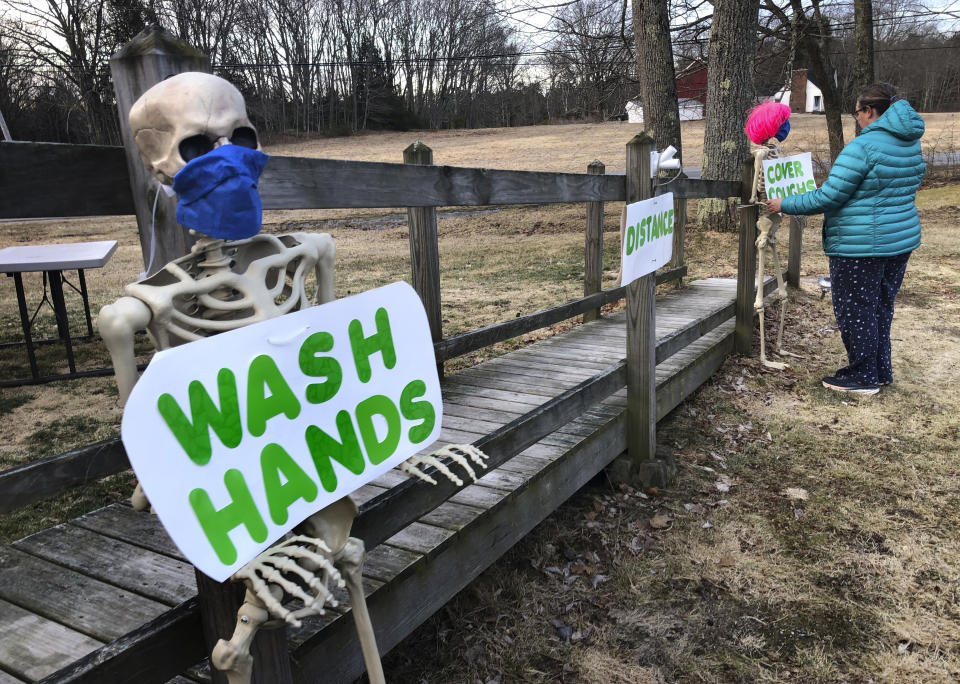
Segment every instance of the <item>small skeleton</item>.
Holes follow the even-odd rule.
[[[779,158],[781,150],[774,137],[753,149],[754,173],[750,203],[759,205],[759,216],[757,224],[758,236],[755,242],[758,254],[756,285],[757,292],[754,307],[759,314],[760,328],[760,360],[763,365],[770,368],[781,370],[787,367],[787,363],[767,360],[766,355],[763,285],[765,265],[765,257],[768,251],[771,255],[777,284],[775,300],[780,302],[780,315],[775,350],[776,355],[796,356],[781,349],[781,345],[786,312],[787,292],[783,278],[777,248],[776,233],[782,222],[782,214],[768,211],[764,202],[767,198],[762,164],[764,160]]]
[[[282,236],[260,235],[236,241],[200,237],[188,255],[172,261],[145,280],[125,286],[125,296],[101,309],[97,324],[114,364],[121,406],[126,401],[137,379],[134,345],[135,332],[145,327],[157,348],[162,350],[334,299],[333,282],[334,243],[330,235],[297,233]],[[296,626],[306,615],[323,614],[325,605],[337,606],[328,585],[346,586],[370,681],[374,684],[385,681],[361,583],[365,553],[362,541],[349,535],[358,508],[347,496],[301,522],[284,541],[266,550],[232,577],[248,586],[232,638],[218,642],[211,659],[215,667],[225,671],[231,684],[244,684],[250,680],[253,659],[248,650],[258,630],[273,617]],[[229,82],[209,74],[185,73],[169,78],[147,91],[130,110],[130,124],[143,162],[160,182],[168,184],[187,161],[228,143],[260,149],[255,130],[248,118],[242,96]],[[445,457],[476,479],[471,463],[483,468],[485,455],[469,445],[452,445],[429,456],[415,457],[401,467],[405,473],[436,483],[422,468],[431,466],[460,486],[462,482],[441,459]],[[150,505],[139,486],[131,501],[139,511]],[[281,603],[285,594],[304,602],[302,607],[292,611]],[[308,293],[306,282],[311,271],[317,277],[316,293]]]

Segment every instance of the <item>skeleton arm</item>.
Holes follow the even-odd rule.
[[[110,353],[119,392],[120,406],[124,405],[138,378],[134,350],[134,338],[136,331],[143,329],[151,322],[152,313],[145,303],[132,297],[123,297],[101,309],[97,323],[98,329]]]

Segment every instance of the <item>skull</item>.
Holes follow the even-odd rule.
[[[247,116],[243,96],[232,84],[222,78],[202,72],[186,72],[171,77],[155,85],[144,93],[133,105],[129,114],[129,123],[143,163],[162,183],[172,184],[173,178],[188,162],[224,144],[235,144],[254,149],[260,149],[256,131]]]

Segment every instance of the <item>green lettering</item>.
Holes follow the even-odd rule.
[[[638,247],[644,245],[646,240],[646,235],[647,227],[650,221],[650,217],[645,217],[641,222],[639,227],[638,236]]]
[[[247,420],[249,432],[255,436],[263,435],[268,420],[283,413],[288,419],[294,419],[300,414],[301,406],[292,390],[282,375],[274,360],[269,355],[261,354],[251,361],[248,371],[247,396]],[[269,396],[265,394],[265,389],[269,390]]]
[[[381,306],[375,314],[376,333],[369,337],[364,338],[361,322],[356,319],[350,321],[348,328],[351,347],[359,379],[365,383],[369,381],[372,375],[369,357],[377,351],[381,352],[384,365],[387,369],[392,369],[396,363],[396,356],[387,311]]]
[[[767,167],[767,177],[768,183],[775,183],[775,169],[776,165],[774,164]]]
[[[631,255],[636,248],[636,237],[637,225],[631,225],[627,227],[626,236],[626,255]]]
[[[337,478],[330,459],[336,461],[358,476],[365,469],[365,462],[349,413],[343,409],[335,416],[340,442],[328,435],[322,430],[312,425],[308,426],[305,433],[306,442],[322,485],[327,492],[334,492],[337,487]]]
[[[399,411],[392,401],[384,395],[374,395],[360,402],[356,408],[356,417],[358,426],[368,458],[373,465],[379,464],[391,456],[396,450],[401,434],[401,424]],[[387,432],[382,441],[378,438],[373,420],[373,415],[381,415],[387,422]]]
[[[232,502],[216,511],[207,492],[200,488],[193,489],[187,497],[205,535],[221,563],[229,566],[237,560],[236,549],[229,537],[229,532],[242,524],[254,542],[260,543],[266,540],[268,531],[240,471],[235,469],[228,469],[224,475],[224,482]]]
[[[435,425],[436,415],[433,405],[428,401],[413,401],[413,399],[425,395],[426,385],[424,381],[418,379],[407,384],[401,393],[400,402],[400,411],[405,419],[412,420],[420,419],[421,423],[410,428],[408,432],[408,437],[412,443],[417,444],[425,440],[431,433]]]
[[[282,525],[287,522],[289,505],[301,498],[308,502],[312,501],[317,497],[318,487],[303,470],[282,447],[272,442],[265,446],[261,452],[261,468],[265,493],[269,508],[271,518],[275,524]],[[285,481],[281,481],[281,474]]]
[[[667,233],[671,235],[674,231],[675,209],[670,209],[667,213]]]
[[[793,161],[792,163],[794,167],[794,173],[795,171],[794,177],[798,178],[802,178],[803,174],[802,165],[800,161]]]
[[[810,179],[806,181],[806,191],[812,191],[816,189],[815,181],[812,179]]]
[[[317,356],[318,353],[332,351],[334,344],[334,337],[328,332],[318,332],[309,336],[300,347],[298,360],[301,371],[309,377],[326,377],[325,381],[321,383],[311,383],[307,385],[305,393],[307,401],[313,404],[324,403],[336,395],[342,383],[342,368],[335,358],[328,356]]]
[[[187,386],[192,422],[185,414],[172,395],[165,393],[157,399],[157,408],[179,443],[192,461],[198,465],[208,464],[212,454],[209,429],[213,430],[225,447],[233,448],[241,443],[242,431],[235,376],[228,368],[221,368],[217,376],[220,410],[214,403],[201,382],[194,380]]]

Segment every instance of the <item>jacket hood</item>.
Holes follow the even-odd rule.
[[[925,130],[925,125],[923,120],[920,116],[906,100],[896,100],[881,117],[865,128],[862,132],[873,130],[884,130],[899,138],[906,140],[915,140],[921,138]]]

